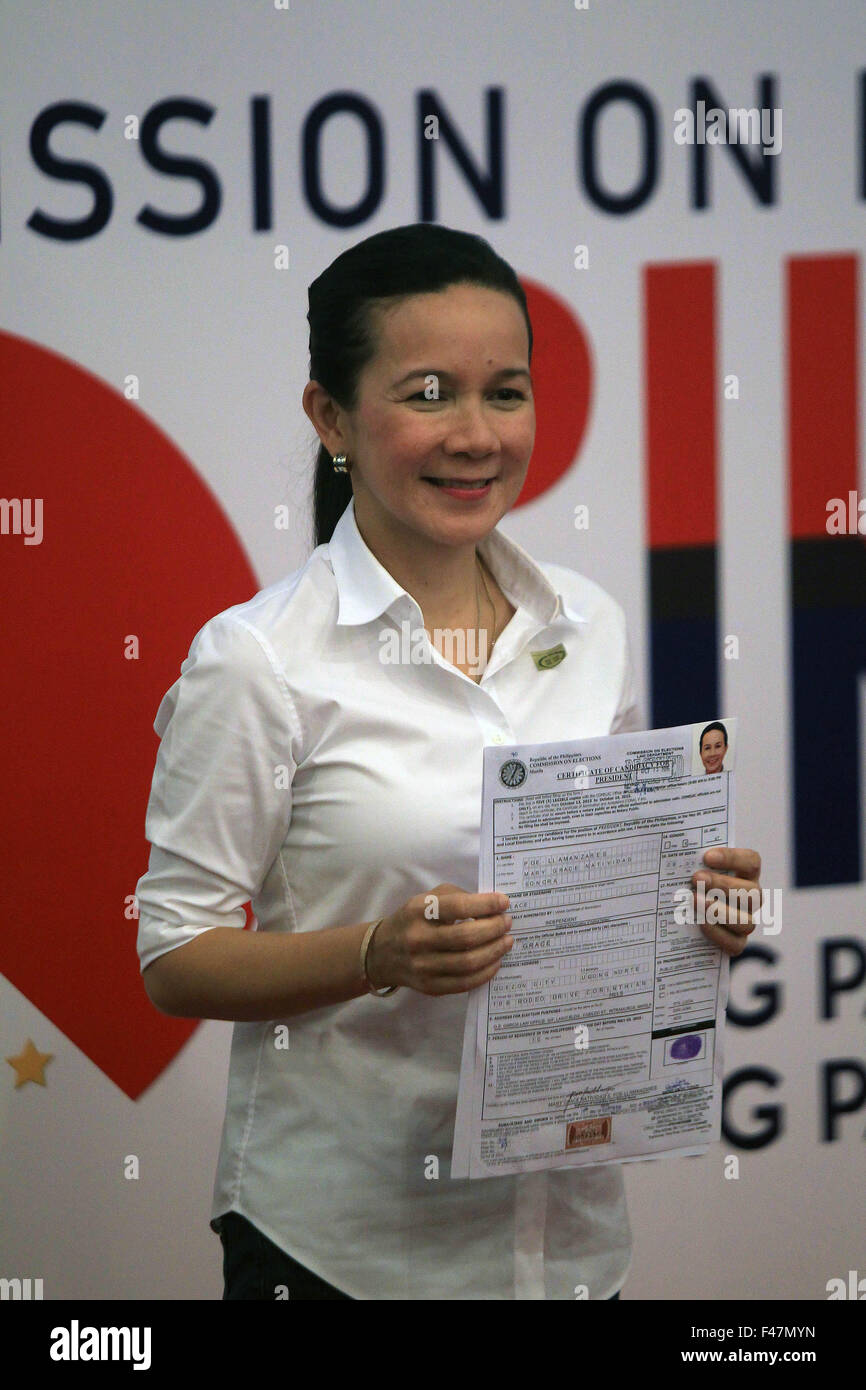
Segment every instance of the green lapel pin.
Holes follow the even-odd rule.
[[[565,647],[561,642],[546,651],[532,651],[531,654],[537,669],[542,670],[550,669],[558,665],[567,655]]]

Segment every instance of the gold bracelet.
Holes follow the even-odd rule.
[[[379,988],[375,988],[372,984],[367,973],[366,961],[368,949],[374,933],[385,918],[381,918],[369,925],[361,946],[360,955],[361,970],[368,987],[368,992],[378,997],[383,997],[394,993],[399,986],[391,986]]]

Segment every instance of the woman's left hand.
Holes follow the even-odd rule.
[[[717,893],[707,901],[705,912],[715,920],[700,923],[701,930],[708,939],[729,955],[738,957],[746,947],[748,935],[755,929],[754,915],[760,910],[761,898],[759,878],[762,858],[756,851],[750,849],[715,847],[705,852],[704,859],[707,869],[697,870],[692,876],[693,886],[703,879],[707,895],[714,889],[721,889],[726,896],[723,903]],[[728,895],[730,889],[740,890],[740,902],[750,905],[748,911],[734,906]],[[748,899],[741,896],[745,892],[749,893]],[[696,906],[700,906],[699,896]]]

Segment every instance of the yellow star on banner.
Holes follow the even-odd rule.
[[[53,1058],[53,1054],[44,1054],[38,1051],[29,1037],[22,1052],[16,1056],[6,1058],[7,1061],[17,1072],[15,1089],[29,1081],[45,1086],[44,1067]]]

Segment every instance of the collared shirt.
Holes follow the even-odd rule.
[[[208,621],[196,635],[176,681],[160,704],[154,727],[161,738],[146,819],[151,864],[137,885],[140,968],[215,926],[244,926],[248,900],[259,932],[310,932],[390,915],[412,897],[446,882],[477,892],[483,746],[587,737],[640,728],[623,611],[601,588],[567,567],[539,562],[495,528],[477,548],[516,611],[496,642],[479,683],[446,660],[424,634],[422,610],[370,551],[359,532],[350,501],[331,537],[295,572]],[[431,997],[403,986],[387,998],[368,995],[279,1021],[237,1022],[233,1030],[227,1101],[211,1218],[237,1210],[292,1257],[355,1299],[562,1299],[610,1297],[623,1284],[632,1248],[620,1165],[452,1181],[450,1162],[467,993]],[[567,654],[557,665],[539,670],[532,655],[562,644]]]

